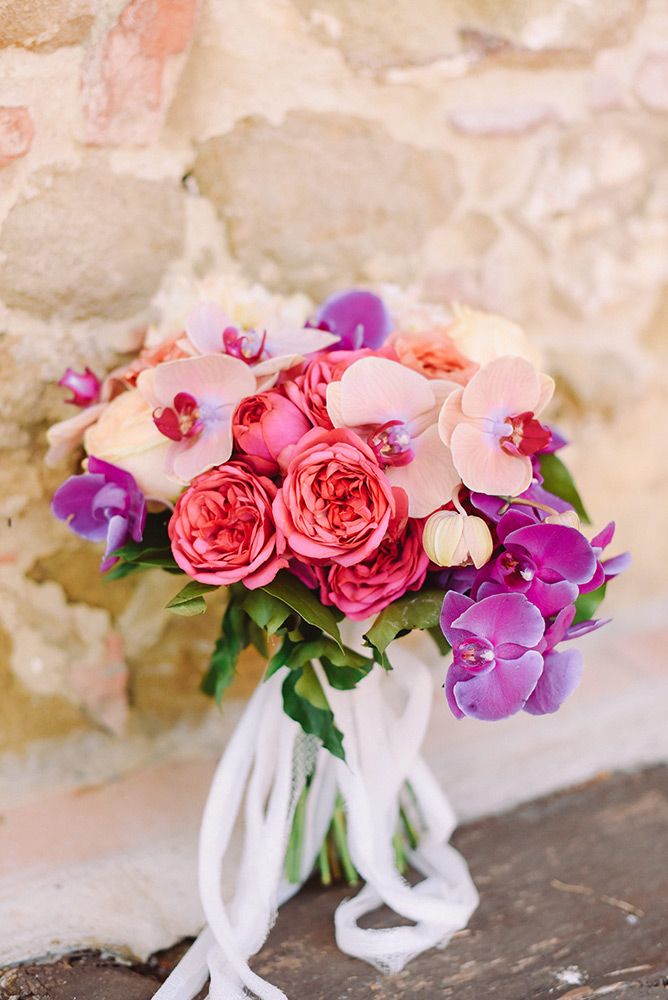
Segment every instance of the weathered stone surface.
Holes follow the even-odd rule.
[[[633,303],[647,289],[663,282],[668,274],[668,219],[661,201],[665,182],[661,175],[668,135],[637,118],[618,113],[602,118],[597,129],[579,125],[554,136],[555,140],[545,151],[518,209],[518,217],[534,234],[548,254],[550,279],[567,309],[590,319],[612,308]]]
[[[13,205],[0,232],[0,253],[5,258],[0,271],[0,295],[7,305],[46,317],[55,312],[68,319],[96,315],[117,318],[131,315],[146,304],[156,289],[167,263],[180,252],[183,235],[183,191],[168,181],[153,182],[114,174],[102,163],[90,164],[73,173],[55,175],[50,186],[45,182],[41,192]]]
[[[638,69],[634,82],[634,88],[637,95],[643,103],[653,110],[668,111],[668,51],[656,51],[647,54]]]
[[[10,666],[11,639],[8,633],[0,627],[0,683],[3,695],[0,701],[0,753],[17,752],[32,740],[43,740],[64,735],[82,726],[83,720],[79,711],[72,703],[60,696],[39,696],[29,690],[16,676]]]
[[[42,52],[50,52],[62,46],[72,45],[82,41],[87,37],[94,22],[94,7],[91,0],[0,0],[0,48],[15,45]]]
[[[230,134],[202,142],[194,171],[201,191],[213,200],[227,225],[232,250],[250,272],[271,285],[281,273],[286,283],[317,295],[368,276],[367,264],[372,261],[375,279],[391,279],[405,270],[431,228],[443,223],[450,215],[459,189],[451,156],[441,151],[416,149],[392,139],[380,126],[351,116],[293,112],[279,128],[256,119],[244,120]]]
[[[0,108],[0,167],[26,154],[30,148],[34,135],[34,127],[29,110],[25,107]]]
[[[600,0],[587,4],[556,4],[550,0],[518,0],[510,5],[489,0],[462,0],[445,4],[437,0],[429,0],[418,5],[405,0],[388,5],[384,0],[292,0],[295,6],[305,15],[323,40],[338,45],[354,66],[373,69],[404,65],[421,65],[463,52],[473,59],[492,56],[532,59],[538,54],[549,56],[561,53],[591,54],[598,48],[618,43],[627,38],[643,9],[645,0],[620,0],[613,4]]]
[[[189,44],[194,29],[198,0],[131,0],[106,35],[89,49],[82,71],[82,96],[86,127],[86,141],[95,145],[115,145],[125,143],[148,144],[156,138],[162,123],[164,110],[163,78],[167,57],[183,52]]]
[[[529,102],[520,104],[455,110],[450,113],[449,118],[451,124],[457,131],[474,136],[490,136],[521,135],[535,130],[543,125],[557,120],[556,112],[550,105]]]

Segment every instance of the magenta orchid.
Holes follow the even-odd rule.
[[[491,594],[512,592],[525,594],[538,608],[545,617],[556,615],[579,596],[580,588],[591,580],[596,570],[596,556],[589,542],[577,529],[559,524],[518,522],[518,512],[511,511],[499,522],[498,535],[505,549],[483,568],[472,591],[474,599],[483,598]],[[514,527],[519,523],[525,526]]]
[[[470,598],[450,591],[446,594],[441,615],[441,627],[453,650],[453,660],[446,678],[446,695],[453,714],[460,719],[465,715],[482,720],[490,721],[509,717],[522,709],[536,686],[543,670],[543,657],[536,647],[544,637],[545,623],[538,609],[522,593],[496,594],[475,602]]]
[[[504,356],[490,362],[474,375],[465,388],[458,387],[445,400],[439,419],[439,430],[443,442],[450,447],[454,464],[465,485],[471,490],[493,495],[515,496],[525,491],[531,482],[533,474],[531,456],[549,446],[552,432],[536,419],[551,399],[554,389],[553,380],[539,372],[527,361],[520,357]]]
[[[142,538],[146,515],[146,504],[144,495],[131,474],[111,464],[90,456],[86,473],[69,477],[55,492],[52,503],[52,512],[60,519],[66,522],[71,530],[84,539],[96,542],[106,541],[106,548],[101,565],[101,571],[106,571],[119,560],[112,554],[123,545],[129,537],[138,543]]]
[[[88,366],[83,373],[78,373],[69,367],[58,384],[71,390],[73,395],[70,399],[65,400],[66,403],[80,407],[86,407],[98,401],[100,394],[101,382]]]
[[[140,373],[136,385],[153,408],[153,418],[157,429],[172,442],[166,453],[165,474],[179,482],[188,483],[203,472],[227,461],[232,453],[232,417],[240,401],[255,392],[256,380],[248,366],[239,359],[222,355],[211,355],[168,362]]]
[[[440,438],[436,421],[443,401],[455,386],[442,380],[430,380],[397,362],[377,357],[367,357],[357,361],[344,371],[340,381],[330,383],[327,388],[327,410],[334,426],[354,430],[372,450],[391,484],[405,490],[409,503],[409,517],[424,517],[449,501],[453,490],[460,480],[449,451]]]
[[[270,320],[266,327],[245,329],[238,326],[221,306],[211,301],[204,301],[193,309],[186,320],[186,331],[188,339],[198,353],[204,355],[222,353],[240,360],[252,368],[256,378],[266,377],[268,381],[264,383],[265,389],[279,372],[293,367],[303,361],[305,356],[337,344],[339,339],[337,335],[317,328],[284,326],[275,320]]]
[[[313,323],[317,327],[335,334],[339,339],[334,350],[357,350],[364,347],[376,350],[382,346],[392,329],[393,322],[387,307],[381,298],[373,292],[355,289],[333,294],[318,307]]]

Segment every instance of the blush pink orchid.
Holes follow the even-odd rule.
[[[516,496],[528,489],[532,479],[531,455],[549,446],[552,432],[536,419],[551,399],[554,389],[553,380],[535,369],[529,362],[520,357],[504,356],[490,362],[474,375],[465,388],[458,388],[449,395],[443,404],[438,423],[441,440],[450,448],[454,465],[464,484],[471,490],[491,495]]]
[[[408,497],[410,517],[421,518],[428,515],[448,501],[460,477],[453,464],[449,449],[438,436],[437,418],[444,400],[456,386],[442,380],[431,380],[395,361],[377,357],[361,358],[343,372],[340,381],[330,383],[327,388],[327,410],[334,426],[353,430],[371,448],[391,485],[404,489]]]
[[[153,419],[158,430],[172,442],[166,453],[164,470],[167,476],[181,483],[190,483],[196,476],[228,460],[233,450],[232,418],[238,404],[256,391],[256,379],[247,365],[239,359],[222,355],[210,355],[172,361],[140,372],[136,386],[153,408]]]
[[[280,371],[288,370],[303,361],[306,355],[325,349],[337,343],[340,337],[325,330],[304,326],[285,326],[275,319],[268,319],[266,325],[261,328],[240,328],[222,307],[213,301],[204,301],[190,312],[186,321],[186,331],[188,339],[196,351],[202,355],[224,354],[240,360],[252,368],[255,377],[264,379],[263,388],[268,387]]]

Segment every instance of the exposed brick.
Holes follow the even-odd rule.
[[[30,113],[26,107],[8,107],[0,109],[0,167],[26,154],[30,148],[34,135],[34,127]]]
[[[92,145],[147,144],[156,138],[162,124],[164,109],[164,71],[169,57],[185,51],[194,31],[198,0],[131,0],[109,31],[89,50],[82,69],[81,85],[87,143]]]

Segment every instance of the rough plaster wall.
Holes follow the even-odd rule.
[[[105,370],[136,343],[137,333],[154,314],[151,299],[177,277],[233,268],[280,291],[304,290],[316,298],[352,282],[415,284],[437,301],[453,298],[502,313],[523,324],[542,347],[560,388],[552,414],[577,440],[568,457],[598,527],[617,516],[619,545],[633,549],[635,566],[611,594],[610,609],[622,614],[664,588],[668,541],[665,529],[668,338],[668,9],[662,0],[516,0],[511,5],[479,0],[364,0],[123,0],[0,0],[0,672],[4,680],[0,734],[8,751],[31,741],[100,725],[114,732],[153,732],[203,711],[197,684],[219,617],[176,622],[161,610],[175,586],[158,575],[110,587],[97,579],[98,555],[49,516],[51,492],[69,470],[49,471],[42,464],[45,426],[68,413],[56,383],[67,366]]]

